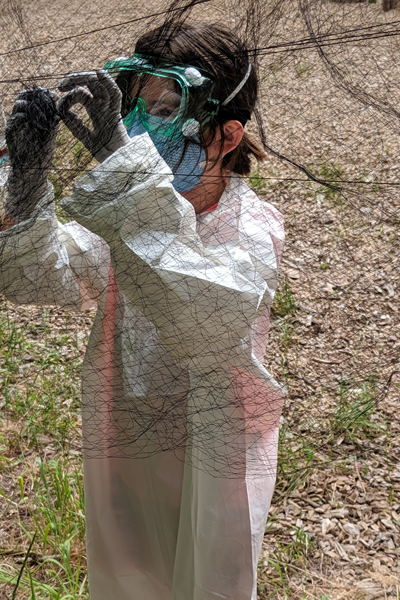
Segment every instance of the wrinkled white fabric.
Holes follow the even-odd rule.
[[[76,221],[63,225],[57,222],[50,197],[44,198],[30,220],[0,234],[0,288],[9,300],[18,303],[56,304],[80,310],[99,303],[82,370],[83,432],[88,565],[91,600],[255,600],[258,560],[275,479],[279,419],[283,392],[262,365],[268,334],[269,310],[277,283],[278,260],[283,246],[282,216],[270,205],[259,200],[240,178],[232,177],[215,210],[196,216],[193,207],[173,189],[171,172],[159,156],[147,134],[135,138],[74,185],[73,195],[62,204]],[[246,425],[232,438],[232,415],[224,414],[238,397],[237,421]],[[152,413],[173,415],[168,423],[151,421]],[[187,429],[193,433],[189,443],[185,443]]]

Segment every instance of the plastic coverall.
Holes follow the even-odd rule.
[[[277,265],[283,245],[282,215],[270,205],[259,200],[241,179],[233,175],[215,210],[196,215],[192,206],[173,189],[171,172],[159,156],[147,133],[134,139],[74,184],[73,195],[62,203],[76,220],[65,225],[56,222],[51,189],[28,221],[0,233],[0,286],[9,301],[21,304],[57,305],[82,310],[98,302],[97,312],[82,370],[83,440],[90,600],[256,600],[257,565],[275,480],[278,428],[283,392],[262,365],[268,334],[269,311],[277,281]],[[146,417],[154,413],[162,416],[146,427]],[[246,426],[232,436],[236,421]],[[225,415],[235,405],[235,414]]]

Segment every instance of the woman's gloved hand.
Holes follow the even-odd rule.
[[[58,106],[60,115],[67,126],[77,139],[79,139],[98,161],[102,162],[118,149],[128,143],[130,139],[122,122],[121,111],[122,94],[116,83],[109,74],[102,70],[70,74],[59,83],[59,91],[68,92],[60,101]],[[93,130],[89,129],[78,116],[69,108],[78,103],[83,104],[93,124]],[[88,90],[81,86],[86,85]]]
[[[47,177],[53,159],[60,119],[58,115],[57,105],[58,95],[44,88],[34,86],[32,89],[23,90],[18,96],[6,126],[6,142],[10,159],[11,171],[7,184],[8,192],[5,207],[6,214],[15,223],[29,218],[36,205],[48,190]]]
[[[34,86],[32,89],[23,90],[17,98],[10,117],[7,122],[5,135],[10,159],[11,171],[8,181],[8,193],[5,208],[6,213],[13,221],[18,222],[29,218],[36,205],[46,192],[48,188],[47,177],[53,158],[60,121],[56,102],[58,95],[44,88]]]

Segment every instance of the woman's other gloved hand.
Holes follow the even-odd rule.
[[[6,141],[10,159],[11,171],[8,181],[8,193],[5,208],[6,214],[15,223],[29,218],[37,203],[44,195],[48,189],[47,177],[53,158],[60,121],[56,102],[58,95],[44,88],[34,86],[32,89],[23,90],[18,97],[6,126]]]
[[[58,106],[60,115],[67,126],[77,139],[79,139],[98,161],[102,162],[118,149],[128,143],[130,139],[122,122],[121,111],[122,94],[116,83],[109,74],[102,70],[70,74],[59,83],[59,91],[68,92],[60,101]],[[70,108],[78,103],[84,106],[93,124],[93,130],[89,129],[78,116]],[[85,85],[88,89],[81,87]]]

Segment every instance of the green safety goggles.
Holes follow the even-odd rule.
[[[131,58],[120,58],[106,63],[104,69],[115,78],[123,72],[133,73],[130,92],[132,98],[131,105],[127,115],[123,120],[128,129],[138,118],[148,132],[156,131],[164,136],[175,137],[182,136],[189,137],[196,136],[200,128],[215,116],[219,109],[219,101],[212,98],[213,84],[212,80],[204,75],[195,67],[178,65],[165,61],[158,61],[156,66],[153,59],[135,53]]]

